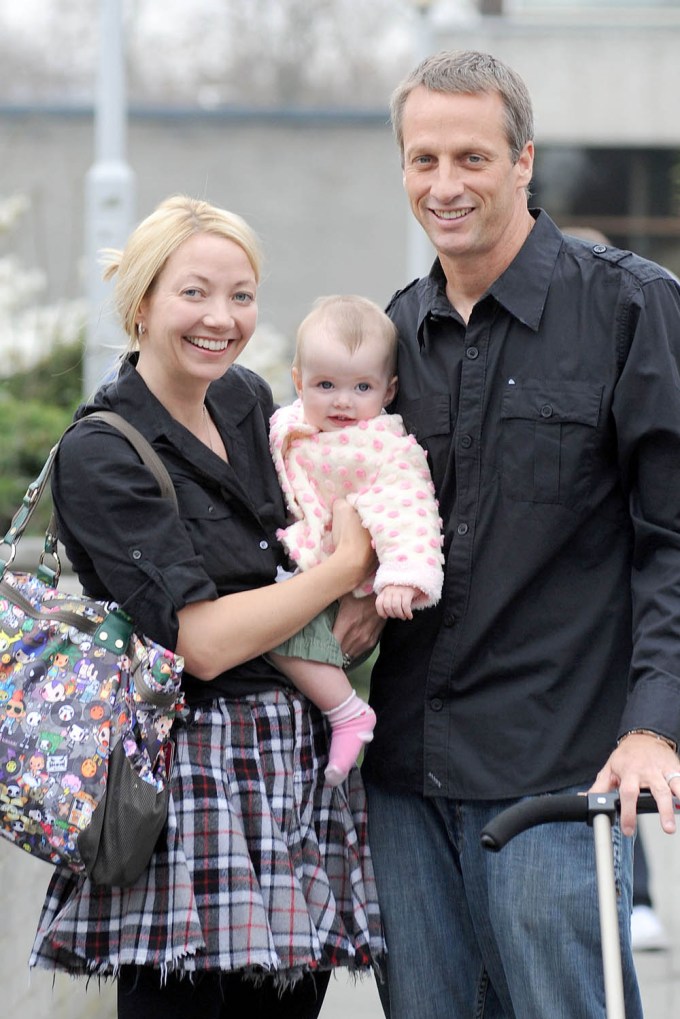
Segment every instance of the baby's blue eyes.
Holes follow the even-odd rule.
[[[362,393],[370,391],[372,387],[368,382],[362,382],[357,384],[354,388]],[[328,380],[324,380],[318,383],[319,388],[329,391],[335,388],[333,383]]]

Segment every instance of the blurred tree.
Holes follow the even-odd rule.
[[[57,346],[49,356],[28,371],[16,374],[10,379],[0,380],[0,433],[4,437],[0,448],[0,535],[4,535],[30,483],[37,477],[52,446],[69,423],[80,400],[82,384],[82,340],[67,346]],[[32,519],[27,534],[43,534],[48,523],[50,511],[50,493],[46,493]]]
[[[272,106],[333,104],[347,106],[384,105],[391,86],[411,62],[411,37],[417,5],[414,0],[266,0],[165,0],[121,0],[127,30],[128,52],[128,87],[130,101],[211,106],[225,104]],[[71,0],[22,0],[21,4],[4,3],[0,7],[0,89],[5,101],[69,100],[92,101],[98,48],[96,2],[84,4]]]
[[[65,302],[57,307],[36,304],[44,284],[41,273],[26,268],[9,250],[0,255],[0,434],[4,437],[0,449],[0,527],[4,533],[30,482],[37,476],[52,445],[69,422],[82,390],[83,310],[81,302]],[[0,201],[0,235],[3,245],[10,246],[11,232],[29,205],[24,196],[16,195]],[[44,530],[49,515],[49,500],[45,499],[31,524],[31,531]]]

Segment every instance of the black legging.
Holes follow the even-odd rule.
[[[269,978],[260,986],[235,974],[204,973],[196,975],[193,981],[187,978],[180,979],[171,973],[161,987],[159,971],[148,967],[123,966],[120,971],[117,991],[118,1019],[220,1019],[318,1019],[330,976],[330,971],[305,976],[291,989],[280,992]]]

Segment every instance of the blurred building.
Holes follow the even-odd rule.
[[[533,192],[537,200],[559,222],[578,222],[599,228],[617,243],[668,265],[680,266],[680,120],[674,106],[680,91],[680,5],[677,0],[483,0],[467,3],[458,1],[431,5],[441,48],[481,49],[495,54],[519,71],[526,80],[534,100],[538,154]],[[496,13],[481,15],[480,9]]]
[[[537,156],[532,203],[545,207],[557,222],[597,226],[617,243],[658,260],[680,274],[680,121],[675,108],[680,89],[680,4],[675,0],[476,0],[412,0],[421,9],[419,47],[486,49],[513,65],[527,81],[535,103]],[[241,213],[260,233],[267,258],[260,304],[262,322],[292,340],[296,325],[317,295],[337,291],[360,292],[382,303],[414,273],[408,251],[413,239],[397,153],[388,122],[386,105],[374,110],[353,106],[349,92],[346,107],[254,109],[239,107],[130,109],[127,153],[136,181],[136,205],[139,218],[170,192],[184,192],[207,198]],[[0,148],[3,170],[2,193],[25,192],[32,206],[12,244],[26,265],[39,267],[47,277],[47,300],[78,297],[83,293],[84,179],[93,158],[93,112],[90,107],[0,106]],[[409,70],[414,60],[409,57],[396,76]]]

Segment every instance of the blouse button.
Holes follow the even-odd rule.
[[[265,550],[269,548],[269,542],[263,539],[259,543],[259,547],[263,550]]]

